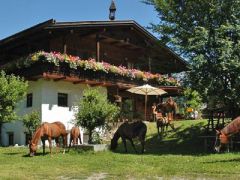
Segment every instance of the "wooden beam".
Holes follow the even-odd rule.
[[[100,86],[104,84],[101,82],[97,82],[90,84],[91,87]]]
[[[66,54],[67,54],[67,48],[66,37],[64,35],[63,40],[63,53]]]
[[[136,86],[137,85],[123,83],[116,83],[117,87],[120,89],[128,89]]]
[[[85,80],[77,80],[79,81],[74,81],[73,84],[79,84],[85,82]]]
[[[55,82],[66,79],[66,76],[63,76],[61,77],[54,79],[54,81],[57,81]]]
[[[123,40],[124,39],[115,39],[111,37],[109,37],[105,35],[102,35],[100,36],[106,38],[101,41],[106,42],[112,45],[117,45],[117,46],[126,48],[134,50],[135,49],[139,49],[143,50],[144,48],[138,45],[132,44],[131,42]]]
[[[98,33],[96,36],[96,61],[99,62],[100,60],[100,38]]]

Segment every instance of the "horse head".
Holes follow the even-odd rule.
[[[31,141],[29,143],[30,156],[34,156],[36,152],[37,148],[37,144],[36,144]]]
[[[115,150],[117,148],[118,144],[118,140],[120,136],[118,132],[119,131],[116,131],[112,139],[111,138],[111,143],[110,148],[111,150]]]
[[[215,146],[214,148],[216,152],[220,152],[220,151],[222,147],[222,145],[228,144],[229,142],[229,137],[220,131],[218,130],[216,130],[216,137]]]

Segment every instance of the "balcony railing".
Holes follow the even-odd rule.
[[[74,77],[78,77],[79,79],[83,79],[99,81],[104,81],[123,82],[133,84],[142,84],[146,83],[157,86],[179,86],[178,82],[174,78],[170,78],[166,76],[158,74],[153,74],[135,69],[128,69],[122,66],[116,66],[103,62],[97,62],[93,59],[87,60],[82,60],[78,57],[54,52],[47,53],[47,52],[40,51],[32,54],[26,57],[23,57],[17,60],[9,61],[12,62],[1,67],[6,71],[26,77],[30,77],[43,74],[44,72],[57,74],[65,76]]]

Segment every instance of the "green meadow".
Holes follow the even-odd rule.
[[[234,180],[240,179],[240,153],[237,151],[226,153],[215,154],[210,148],[208,152],[204,151],[203,143],[203,139],[199,138],[204,132],[205,120],[194,120],[190,121],[175,121],[176,131],[169,130],[162,138],[158,139],[155,123],[147,123],[148,129],[146,141],[146,152],[143,154],[135,154],[130,144],[128,144],[129,153],[123,153],[123,145],[119,140],[119,146],[115,152],[107,151],[106,152],[78,151],[72,149],[69,153],[64,154],[60,153],[50,156],[50,154],[42,155],[42,149],[39,149],[36,157],[28,157],[28,147],[4,147],[0,148],[0,179],[77,179],[164,179],[175,180],[190,179],[204,180],[221,179]],[[140,150],[140,146],[136,140],[138,150]],[[48,147],[46,152],[49,152]]]

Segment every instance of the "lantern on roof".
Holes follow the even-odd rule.
[[[109,18],[111,21],[115,20],[115,16],[116,8],[114,1],[112,0],[109,10],[110,11],[109,16]]]

